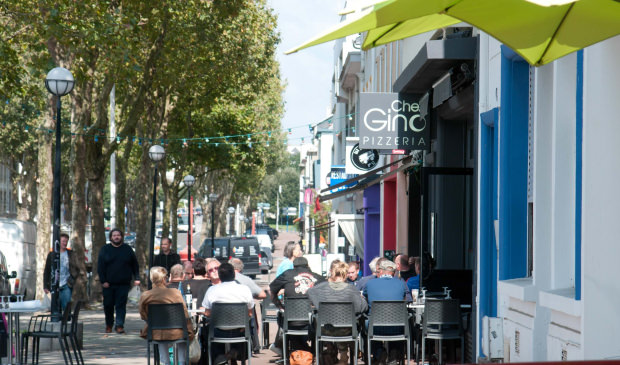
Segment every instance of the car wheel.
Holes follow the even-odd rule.
[[[256,274],[250,274],[252,275],[247,275],[252,279],[256,279]]]

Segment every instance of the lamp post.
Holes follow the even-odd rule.
[[[189,222],[187,242],[187,250],[188,254],[187,256],[189,261],[192,262],[191,253],[191,249],[193,229],[193,208],[191,202],[191,188],[195,182],[195,178],[191,175],[186,175],[183,180],[184,184],[188,189],[188,218]]]
[[[209,201],[212,203],[211,208],[211,234],[212,256],[210,257],[214,257],[215,250],[214,241],[214,235],[215,231],[214,226],[214,210],[215,202],[218,198],[218,194],[214,193],[210,193],[212,194],[209,194]]]
[[[149,148],[149,158],[155,163],[155,167],[153,181],[152,215],[151,220],[150,250],[149,251],[149,270],[147,274],[148,282],[148,289],[152,289],[152,283],[150,279],[150,270],[153,264],[154,245],[155,235],[156,218],[157,198],[157,179],[158,171],[157,166],[159,161],[163,159],[165,155],[165,151],[163,147],[159,145],[154,145]]]
[[[232,207],[228,207],[228,212],[231,218],[233,218],[228,222],[230,222],[228,235],[231,236],[232,236],[233,228],[234,218],[233,214],[235,213],[235,208],[231,206]]]
[[[61,178],[61,97],[68,94],[73,90],[75,82],[73,77],[70,71],[62,67],[56,67],[47,74],[45,81],[45,86],[50,93],[56,96],[57,100],[55,142],[55,151],[53,179],[53,255],[51,292],[52,294],[51,303],[51,311],[53,319],[57,322],[60,318],[59,284],[60,278],[60,218]]]

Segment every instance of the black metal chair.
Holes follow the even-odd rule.
[[[261,320],[263,347],[265,349],[269,347],[269,323],[277,323],[277,315],[278,309],[271,299],[270,293],[268,291],[266,296],[260,304],[261,316]]]
[[[189,319],[185,317],[185,312],[183,303],[169,303],[165,304],[148,304],[148,310],[147,323],[148,327],[147,334],[147,364],[150,364],[150,354],[151,344],[155,345],[161,342],[172,342],[175,362],[178,364],[177,346],[180,343],[186,343],[186,361],[189,362],[189,350],[190,342],[188,329],[187,327]],[[182,329],[184,336],[180,339],[172,341],[159,341],[153,339],[153,330],[167,330],[170,329]],[[158,359],[154,362],[158,363]]]
[[[283,347],[283,358],[285,365],[288,361],[287,352],[287,336],[308,336],[309,332],[310,319],[310,315],[312,312],[311,301],[306,297],[286,297],[284,303],[285,307],[284,314],[282,331]],[[301,330],[300,327],[306,327]]]
[[[368,327],[367,347],[368,365],[371,365],[371,341],[385,341],[389,342],[396,341],[406,341],[407,349],[407,365],[410,360],[410,341],[411,339],[409,327],[409,316],[405,301],[373,301],[371,304],[371,310]]]
[[[73,362],[69,348],[69,344],[67,340],[71,332],[68,326],[68,324],[71,314],[72,302],[69,302],[62,314],[60,322],[60,326],[57,331],[50,329],[52,317],[51,315],[41,315],[35,322],[36,327],[28,329],[28,335],[25,339],[27,345],[27,337],[32,337],[33,341],[33,364],[38,364],[39,360],[40,339],[45,338],[54,339],[58,339],[59,344],[62,352],[65,364],[73,364]]]
[[[456,339],[460,339],[461,344],[461,362],[464,362],[464,336],[460,308],[460,301],[457,299],[445,299],[441,300],[431,299],[426,299],[424,307],[422,335],[422,350],[421,355],[424,364],[425,350],[425,343],[427,339],[432,339],[439,340],[438,348],[439,352],[439,356],[438,363],[441,364],[443,360],[442,347],[442,340]]]
[[[77,363],[84,365],[84,362],[78,338],[79,314],[82,306],[84,302],[79,300],[74,307],[73,312],[71,318],[71,325],[70,330],[69,337]]]
[[[354,342],[354,352],[350,355],[354,360],[354,364],[357,365],[357,360],[359,333],[357,326],[357,318],[352,302],[319,302],[315,320],[315,358],[318,364],[321,350],[320,342]],[[350,334],[342,335],[337,335],[333,333],[340,329],[350,329]]]
[[[208,342],[209,349],[213,348],[212,343],[219,343],[230,344],[235,343],[247,343],[247,351],[248,365],[251,363],[251,335],[248,308],[246,303],[213,303],[210,316]],[[241,331],[239,336],[231,337],[216,336],[216,330],[225,330],[223,331],[237,330]],[[210,350],[209,357],[209,365],[213,364],[212,352]]]

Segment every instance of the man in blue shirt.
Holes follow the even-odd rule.
[[[399,300],[404,300],[411,301],[411,295],[404,281],[394,276],[396,272],[396,263],[386,259],[380,261],[377,266],[377,278],[368,281],[363,291],[363,296],[367,299],[368,305],[368,312],[370,313],[372,309],[372,301]],[[372,342],[372,351],[374,359],[379,362],[386,360],[387,356],[379,342]],[[390,356],[390,360],[398,360],[402,358],[403,350],[402,346],[391,346]],[[402,334],[402,328],[380,328],[374,327],[377,334],[399,334],[393,331],[395,330]]]

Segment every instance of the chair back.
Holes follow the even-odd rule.
[[[185,315],[184,307],[182,303],[169,303],[165,304],[149,304],[148,308],[147,325],[148,323],[147,338],[149,341],[153,341],[152,332],[154,330],[179,329],[183,329],[183,338],[188,340],[189,336],[187,326],[187,319]]]
[[[324,328],[327,324],[334,328],[351,328],[352,333],[352,337],[356,338],[358,334],[357,327],[357,322],[353,304],[352,302],[319,302],[317,313],[317,326],[316,330],[319,337],[323,335]]]
[[[442,332],[448,330],[452,331],[456,330],[460,331],[462,327],[460,308],[460,301],[457,299],[442,299],[444,300],[427,299],[425,302],[423,320],[424,332],[429,334]]]
[[[69,331],[68,324],[70,320],[71,322],[71,311],[73,306],[73,302],[71,301],[69,302],[68,302],[62,314],[61,320],[61,324],[60,328],[62,333],[68,333]]]
[[[264,323],[264,319],[270,316],[269,312],[273,312],[278,310],[277,306],[274,304],[271,298],[269,291],[266,291],[266,296],[262,301],[260,305],[261,307],[261,317]],[[271,314],[274,318],[275,314]]]
[[[71,320],[71,332],[72,334],[76,334],[78,330],[78,322],[80,310],[83,303],[83,301],[77,301],[73,310],[73,312]]]
[[[245,329],[246,336],[250,334],[248,309],[246,303],[213,303],[211,310],[209,326],[209,331],[210,337],[214,337],[214,331],[216,328],[222,330]]]
[[[369,336],[374,336],[374,326],[383,327],[390,327],[392,332],[397,332],[393,330],[400,330],[400,333],[408,337],[409,335],[409,315],[407,311],[406,303],[403,301],[373,301],[371,307],[372,309],[370,314],[368,330]]]
[[[300,322],[304,322],[309,323],[309,314],[312,312],[311,303],[308,297],[286,297],[284,305],[285,305],[283,324],[283,328],[285,331],[288,330],[288,326],[290,321]]]

